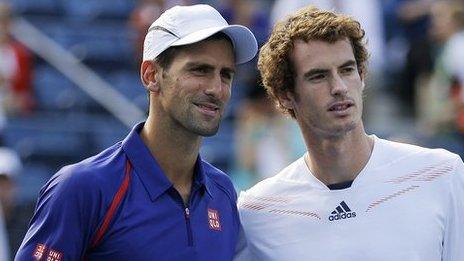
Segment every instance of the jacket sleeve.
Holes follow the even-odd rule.
[[[460,158],[456,160],[456,170],[450,182],[450,188],[449,213],[445,227],[445,236],[443,244],[443,261],[447,261],[464,260],[464,164]]]
[[[94,182],[83,173],[75,173],[68,169],[60,171],[49,180],[45,186],[41,189],[35,211],[24,239],[16,255],[15,260],[82,260],[93,234],[97,229],[99,221],[99,205],[101,201],[96,182]]]
[[[234,261],[250,261],[255,260],[250,249],[248,245],[247,239],[246,237],[242,226],[240,226],[240,230],[238,242],[236,248],[235,254]]]

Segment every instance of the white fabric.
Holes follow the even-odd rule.
[[[244,237],[238,247],[238,253],[235,260],[317,260],[330,261],[349,260],[402,261],[453,261],[464,260],[464,166],[462,160],[456,155],[441,149],[434,150],[383,140],[374,136],[375,140],[374,150],[367,164],[355,180],[350,188],[339,190],[330,190],[311,174],[302,157],[274,177],[264,180],[246,192],[242,192],[238,201],[240,214],[247,241],[245,246]],[[337,212],[336,208],[340,206],[343,201],[349,208],[351,212],[345,211],[345,217],[350,213],[351,218],[333,220],[333,211]]]
[[[223,32],[229,36],[233,43],[236,61],[237,64],[245,63],[252,59],[256,55],[258,47],[257,42],[252,32],[247,28],[241,25],[229,25],[219,12],[209,5],[200,4],[189,6],[176,6],[167,10],[150,26],[144,42],[143,60],[153,60],[160,54],[171,46],[175,46],[186,45],[201,41],[218,32]]]

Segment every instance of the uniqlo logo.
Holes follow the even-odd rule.
[[[50,261],[61,261],[63,256],[63,254],[62,253],[52,249],[50,249],[50,251],[48,253],[47,259],[45,260]]]
[[[208,215],[209,225],[210,229],[214,230],[221,231],[221,226],[219,216],[219,214],[217,210],[211,209],[208,208]]]
[[[37,244],[37,245],[33,253],[33,258],[36,260],[41,260],[41,259],[46,251],[46,249],[47,249],[45,245],[41,244]]]

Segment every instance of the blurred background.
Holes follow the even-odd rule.
[[[139,80],[139,71],[144,35],[149,25],[165,10],[175,5],[207,3],[217,8],[230,23],[246,25],[254,32],[260,45],[266,40],[274,23],[300,7],[310,4],[326,9],[341,11],[357,18],[367,32],[368,46],[371,56],[365,94],[365,108],[364,117],[367,131],[381,137],[431,147],[442,147],[464,156],[464,1],[430,0],[358,0],[354,1],[330,0],[213,0],[205,1],[177,0],[0,0],[0,199],[11,256],[15,253],[23,237],[32,214],[39,188],[61,167],[95,154],[125,137],[132,125],[144,119],[147,108],[147,95]],[[304,153],[305,147],[296,124],[276,111],[261,88],[255,60],[240,66],[234,83],[232,98],[218,135],[205,139],[201,152],[203,157],[230,175],[238,191],[245,189],[262,179],[271,176]]]

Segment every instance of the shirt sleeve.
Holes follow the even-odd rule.
[[[93,184],[92,179],[82,175],[84,173],[73,173],[69,170],[62,170],[50,179],[40,192],[35,212],[30,223],[29,228],[21,245],[16,255],[15,260],[21,261],[26,260],[50,260],[54,261],[65,260],[82,260],[91,239],[98,226],[99,212],[98,204],[100,202],[98,190]]]
[[[447,261],[464,260],[464,166],[463,162],[460,158],[456,160],[456,170],[452,178],[450,186],[450,194],[449,213],[445,229],[445,236],[443,244],[443,261]]]

